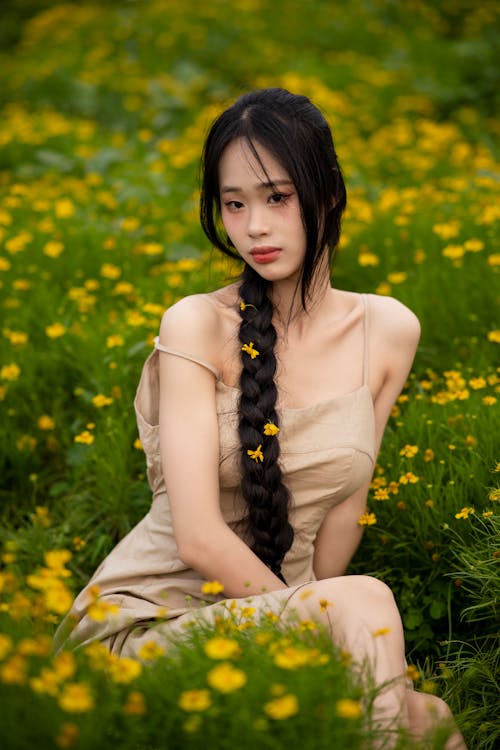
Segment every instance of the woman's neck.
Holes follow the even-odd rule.
[[[306,334],[308,330],[322,314],[324,307],[330,304],[331,292],[329,269],[325,272],[322,268],[321,272],[317,272],[311,283],[306,300],[306,310],[304,310],[301,292],[301,279],[288,279],[273,283],[269,290],[269,294],[275,309],[275,325],[278,331],[286,337],[293,328],[294,337]]]

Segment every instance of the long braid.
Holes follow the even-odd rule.
[[[273,307],[267,293],[268,283],[250,267],[246,265],[239,291],[244,304],[240,308],[241,322],[238,338],[243,346],[253,344],[252,350],[259,353],[253,356],[244,348],[241,353],[242,367],[240,379],[239,422],[239,434],[241,445],[241,465],[242,469],[241,492],[247,504],[249,529],[253,538],[252,550],[277,575],[286,583],[281,573],[281,564],[286,553],[292,545],[294,533],[288,518],[290,503],[290,493],[282,481],[282,473],[278,462],[280,450],[278,435],[265,435],[264,426],[270,422],[278,427],[279,418],[276,411],[277,389],[274,380],[276,369],[276,359],[274,349],[276,341],[276,331],[272,323]],[[257,451],[261,445],[260,455],[253,457],[248,453]]]

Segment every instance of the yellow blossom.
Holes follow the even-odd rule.
[[[8,339],[13,346],[21,346],[25,344],[28,340],[28,336],[25,332],[19,331],[4,330],[3,332],[4,336]]]
[[[334,604],[328,600],[323,598],[319,600],[320,610],[322,612],[326,612],[328,608],[330,608]]]
[[[35,513],[33,517],[33,523],[44,528],[49,528],[51,524],[48,507],[44,506],[35,506]]]
[[[151,661],[159,658],[165,654],[165,648],[164,648],[154,641],[150,640],[145,642],[138,651],[139,658],[145,661]]]
[[[399,452],[399,455],[402,456],[409,458],[413,458],[417,453],[419,449],[418,446],[414,445],[410,445],[406,444]]]
[[[500,265],[500,253],[494,253],[489,255],[487,261],[490,266],[494,267]],[[0,269],[1,271],[1,266]]]
[[[142,671],[142,666],[140,662],[135,659],[127,657],[116,657],[110,659],[109,666],[109,674],[114,682],[120,684],[128,684],[139,676]]]
[[[223,663],[210,670],[207,676],[207,680],[210,686],[223,693],[227,693],[232,692],[244,686],[247,681],[247,675],[241,670],[236,668],[230,663]]]
[[[27,665],[26,660],[21,654],[13,654],[0,668],[0,680],[7,684],[14,684],[21,685],[25,684],[27,675]]]
[[[43,415],[39,417],[37,422],[38,428],[43,431],[49,431],[55,429],[55,422],[53,418],[47,415]]]
[[[273,422],[270,421],[264,425],[264,435],[269,436],[273,436],[277,434],[280,430],[279,429]]]
[[[496,329],[498,330],[493,330],[489,332],[488,331],[487,337],[488,341],[495,343],[500,343],[500,329]]]
[[[429,462],[433,460],[435,456],[434,451],[431,449],[426,449],[424,455],[424,460],[425,462]]]
[[[274,654],[274,661],[276,665],[283,669],[293,670],[305,666],[309,663],[309,653],[307,649],[299,648],[292,646],[288,646],[278,651]]]
[[[336,713],[339,717],[349,719],[356,719],[361,717],[363,712],[362,706],[360,702],[352,699],[344,698],[346,699],[341,699],[336,702]]]
[[[108,336],[106,340],[106,344],[107,348],[112,348],[116,347],[123,346],[125,342],[124,338],[120,335],[116,334],[117,335],[112,335]]]
[[[49,257],[54,258],[58,258],[62,253],[65,249],[63,243],[53,240],[46,243],[43,250],[44,254]]]
[[[375,514],[367,511],[359,517],[357,524],[361,526],[368,525],[374,525],[376,522],[376,518]]]
[[[399,482],[401,484],[406,484],[410,483],[413,484],[418,482],[420,478],[411,472],[407,472],[407,473],[401,476],[400,475]]]
[[[74,674],[76,670],[76,661],[73,653],[69,651],[63,651],[54,656],[53,667],[54,673],[59,680],[65,680],[71,678]]]
[[[420,673],[418,669],[415,665],[408,665],[408,666],[405,673],[406,677],[411,680],[414,681],[418,680],[420,677]]]
[[[132,691],[128,696],[126,702],[124,706],[123,711],[126,715],[137,716],[144,716],[147,712],[146,702],[142,693],[138,691]]]
[[[493,511],[483,511],[482,516],[483,518],[487,518],[493,515]]]
[[[210,691],[206,689],[193,689],[182,693],[179,699],[178,704],[184,711],[189,712],[203,711],[210,707],[211,701]]]
[[[403,283],[408,277],[408,274],[405,272],[393,272],[388,274],[387,279],[390,283],[395,284]]]
[[[484,249],[484,242],[476,238],[472,238],[464,242],[464,247],[467,251],[472,252],[478,252]]]
[[[254,344],[251,340],[249,344],[245,344],[241,347],[241,351],[242,351],[249,354],[252,359],[254,359],[258,356],[260,352],[254,348]]]
[[[366,252],[361,252],[358,256],[358,264],[363,267],[372,266],[378,266],[380,262],[378,256],[373,253],[365,251]]]
[[[94,708],[94,701],[88,684],[81,682],[67,684],[64,688],[59,697],[58,702],[61,708],[65,711],[71,713],[81,713],[89,711]]]
[[[257,448],[258,449],[252,450],[248,449],[247,451],[247,455],[252,459],[256,461],[257,464],[259,460],[260,461],[263,462],[264,457],[261,450],[262,446],[260,443]]]
[[[87,613],[90,618],[95,621],[102,622],[107,620],[111,616],[118,613],[120,609],[119,605],[109,602],[104,599],[100,599],[98,598],[91,603],[88,608]]]
[[[467,519],[471,514],[475,513],[475,509],[472,507],[463,507],[460,512],[459,512],[455,514],[455,518],[460,519]]]
[[[141,438],[136,438],[133,444],[133,447],[138,450],[144,450],[142,443],[140,439]]]
[[[389,627],[383,627],[376,630],[372,632],[373,637],[377,637],[385,635],[391,632],[391,628]]]
[[[292,694],[286,694],[264,704],[264,711],[271,719],[278,720],[282,720],[287,719],[297,714],[299,710],[299,705],[297,697]]]
[[[443,249],[442,254],[443,256],[454,260],[460,259],[465,253],[463,246],[459,245],[448,245]]]
[[[0,379],[9,381],[13,381],[17,380],[21,372],[20,368],[16,363],[12,363],[4,366],[0,369]]]
[[[113,280],[119,278],[122,272],[118,266],[108,263],[101,265],[100,274],[103,278],[111,279]]]
[[[491,490],[488,496],[489,500],[493,502],[496,502],[500,500],[500,488],[496,488],[496,489]]]
[[[105,406],[112,404],[114,399],[110,397],[108,397],[103,394],[99,394],[92,398],[92,404],[97,408],[102,408]]]
[[[204,649],[205,653],[212,659],[229,659],[237,657],[241,654],[241,649],[238,643],[233,640],[221,637],[214,637],[205,642]]]
[[[62,336],[66,333],[66,327],[60,323],[56,322],[56,323],[50,325],[45,328],[45,332],[48,337],[54,339],[58,338]]]
[[[475,378],[470,378],[469,383],[470,387],[474,390],[482,389],[482,388],[486,387],[487,383],[487,381],[482,377],[477,377]]]
[[[208,581],[203,583],[201,587],[201,593],[211,595],[216,595],[224,591],[224,587],[219,581],[215,580],[213,581]]]
[[[68,198],[64,198],[59,200],[55,204],[55,213],[58,218],[69,218],[74,215],[75,209],[73,202]]]
[[[75,436],[74,442],[83,444],[90,445],[94,442],[94,435],[87,430],[86,430]]]
[[[494,405],[497,401],[496,397],[492,396],[486,396],[482,398],[482,403],[485,405],[490,406]]]

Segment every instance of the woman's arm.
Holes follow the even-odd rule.
[[[209,581],[215,579],[222,583],[227,596],[241,597],[286,587],[230,528],[223,519],[220,508],[218,471],[219,457],[219,442],[214,375],[207,368],[175,356],[160,352],[160,446],[163,471],[172,515],[173,527],[180,558]],[[200,295],[183,299],[164,314],[160,330],[160,343],[213,363],[214,353],[220,350],[220,327],[217,314],[211,303]]]
[[[393,406],[405,383],[412,365],[420,334],[420,326],[417,318],[409,309],[392,298],[372,297],[370,301],[370,379],[378,390],[374,401],[375,423],[375,455],[379,451],[385,427]],[[313,569],[318,579],[343,575],[362,538],[363,529],[357,522],[364,511],[370,483],[366,482],[350,497],[330,510],[325,517],[316,537]]]

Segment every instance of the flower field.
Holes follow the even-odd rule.
[[[240,269],[208,247],[198,224],[198,159],[208,124],[238,94],[253,87],[280,86],[310,96],[330,122],[348,190],[348,205],[332,279],[339,288],[396,296],[420,317],[422,336],[413,371],[390,417],[364,515],[365,537],[348,572],[375,575],[392,586],[405,623],[410,676],[418,687],[448,700],[471,750],[498,748],[500,544],[500,420],[499,219],[495,49],[496,3],[465,0],[352,1],[216,0],[204,4],[189,0],[63,4],[6,2],[0,14],[0,372],[0,693],[3,710],[0,743],[3,749],[52,748],[265,748],[300,747],[381,747],[369,715],[372,697],[345,653],[333,651],[324,632],[305,620],[279,629],[271,616],[254,623],[247,606],[207,633],[193,631],[177,649],[165,653],[151,641],[139,662],[110,656],[98,645],[53,656],[51,642],[54,628],[106,553],[146,513],[151,499],[131,402],[164,309],[185,295],[213,289],[234,279]],[[112,617],[95,591],[94,618]],[[445,738],[436,736],[425,747],[443,748]],[[397,747],[414,747],[402,734]]]

